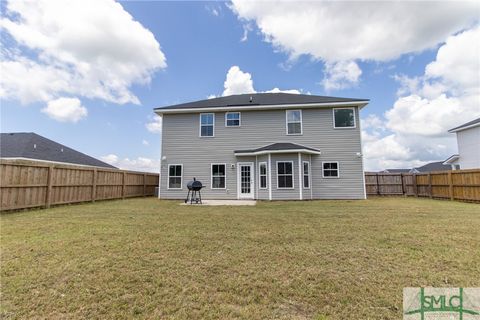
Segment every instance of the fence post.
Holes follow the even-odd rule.
[[[453,185],[452,172],[450,171],[448,171],[448,176],[449,192],[450,200],[454,201]]]
[[[124,170],[122,178],[122,199],[125,199],[125,194],[126,178],[126,173]]]
[[[432,183],[432,177],[430,171],[428,174],[428,180],[429,194],[429,198],[433,198]]]
[[[412,178],[413,188],[415,197],[418,197],[418,189],[416,175],[417,174],[413,173]]]
[[[404,178],[403,173],[400,173],[401,181],[401,185],[402,195],[405,195],[404,180]]]
[[[47,184],[46,197],[45,202],[45,206],[46,208],[50,208],[51,204],[52,191],[53,187],[52,188],[53,180],[53,166],[49,166],[48,169]]]
[[[93,171],[92,188],[92,192],[91,201],[94,202],[95,202],[96,198],[96,194],[97,176],[97,168],[94,168]]]
[[[375,174],[376,178],[376,187],[377,195],[380,195],[379,181],[378,177],[378,173]]]
[[[147,175],[145,172],[143,175],[143,195],[145,198],[146,194],[146,179]]]

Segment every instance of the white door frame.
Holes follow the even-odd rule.
[[[253,162],[237,162],[237,198],[240,199],[254,199],[255,197],[255,166]],[[242,194],[241,191],[241,166],[250,166],[250,176],[251,174],[250,181],[251,186],[250,189],[250,194]]]

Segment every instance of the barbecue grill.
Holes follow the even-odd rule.
[[[193,178],[193,180],[188,182],[187,185],[188,190],[187,197],[184,202],[187,203],[190,201],[191,204],[195,203],[196,204],[202,204],[201,195],[201,189],[204,187],[201,182],[196,180],[196,178]]]

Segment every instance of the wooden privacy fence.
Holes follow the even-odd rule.
[[[111,199],[122,199],[128,197],[150,196],[154,195],[155,189],[158,185],[160,175],[152,173],[137,172],[114,169],[87,167],[68,165],[39,163],[31,161],[22,161],[0,160],[0,211],[37,207],[49,207],[53,205]]]
[[[367,195],[402,195],[443,199],[470,201],[480,201],[480,168],[473,170],[465,170],[443,171],[425,173],[407,174],[383,173],[365,173],[365,182]]]

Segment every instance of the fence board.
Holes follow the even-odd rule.
[[[408,174],[375,173],[369,172],[365,173],[365,179],[367,195],[400,195],[424,197],[428,197],[432,198],[480,202],[480,168],[473,170],[465,170],[443,171],[426,173]]]
[[[41,162],[21,160],[9,160],[1,159],[0,164],[0,211],[39,207],[47,207],[53,205],[112,199],[147,196],[153,196],[159,181],[159,175],[153,173],[137,172],[114,169],[97,168],[59,164],[48,164]]]

